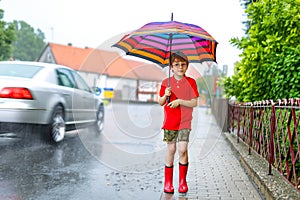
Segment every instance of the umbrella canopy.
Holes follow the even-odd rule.
[[[169,60],[170,52],[181,51],[188,57],[190,63],[201,63],[205,61],[211,61],[216,62],[216,53],[217,41],[202,28],[196,25],[174,21],[165,22],[151,22],[132,32],[124,36],[120,41],[113,45],[113,47],[117,47],[126,52],[126,54],[146,59],[155,63],[163,67],[169,65]]]

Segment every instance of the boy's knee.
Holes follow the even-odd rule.
[[[167,148],[168,148],[169,153],[175,154],[176,150],[176,145],[170,144],[169,144]]]
[[[187,149],[183,148],[178,148],[178,152],[179,156],[183,156],[186,155],[187,151]]]

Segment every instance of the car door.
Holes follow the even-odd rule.
[[[72,70],[72,74],[74,78],[76,85],[75,91],[78,96],[78,99],[80,99],[80,102],[78,102],[78,105],[80,109],[81,116],[81,120],[83,120],[83,122],[91,122],[95,120],[96,118],[96,114],[97,108],[95,104],[95,98],[94,94],[90,89],[87,84],[84,80],[77,72],[73,71]]]
[[[65,119],[67,124],[74,123],[75,119],[74,120],[74,116],[77,116],[78,111],[75,104],[75,107],[74,104],[74,95],[74,91],[76,83],[70,71],[64,68],[59,68],[57,69],[56,69],[58,84],[59,86],[63,86],[59,89],[61,89],[60,94],[64,99],[66,103],[65,104],[65,115],[66,119]]]

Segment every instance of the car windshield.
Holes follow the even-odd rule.
[[[36,73],[42,69],[42,67],[38,66],[31,65],[13,64],[0,64],[0,76],[10,76],[24,78],[32,78]]]

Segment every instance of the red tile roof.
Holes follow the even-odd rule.
[[[49,46],[51,50],[55,60],[57,64],[60,64],[68,66],[76,70],[79,70],[80,66],[81,68],[82,63],[85,59],[93,50],[92,48],[81,48],[75,47],[68,45],[64,45],[52,43],[49,43]]]
[[[52,43],[48,43],[57,64],[60,64],[68,66],[76,70],[81,71],[96,73],[106,74],[110,76],[117,77],[123,77],[127,78],[143,80],[160,81],[166,77],[161,68],[154,64],[148,64],[123,58],[116,52],[112,52],[104,50],[91,48],[81,48],[75,47],[68,45],[64,45]]]

